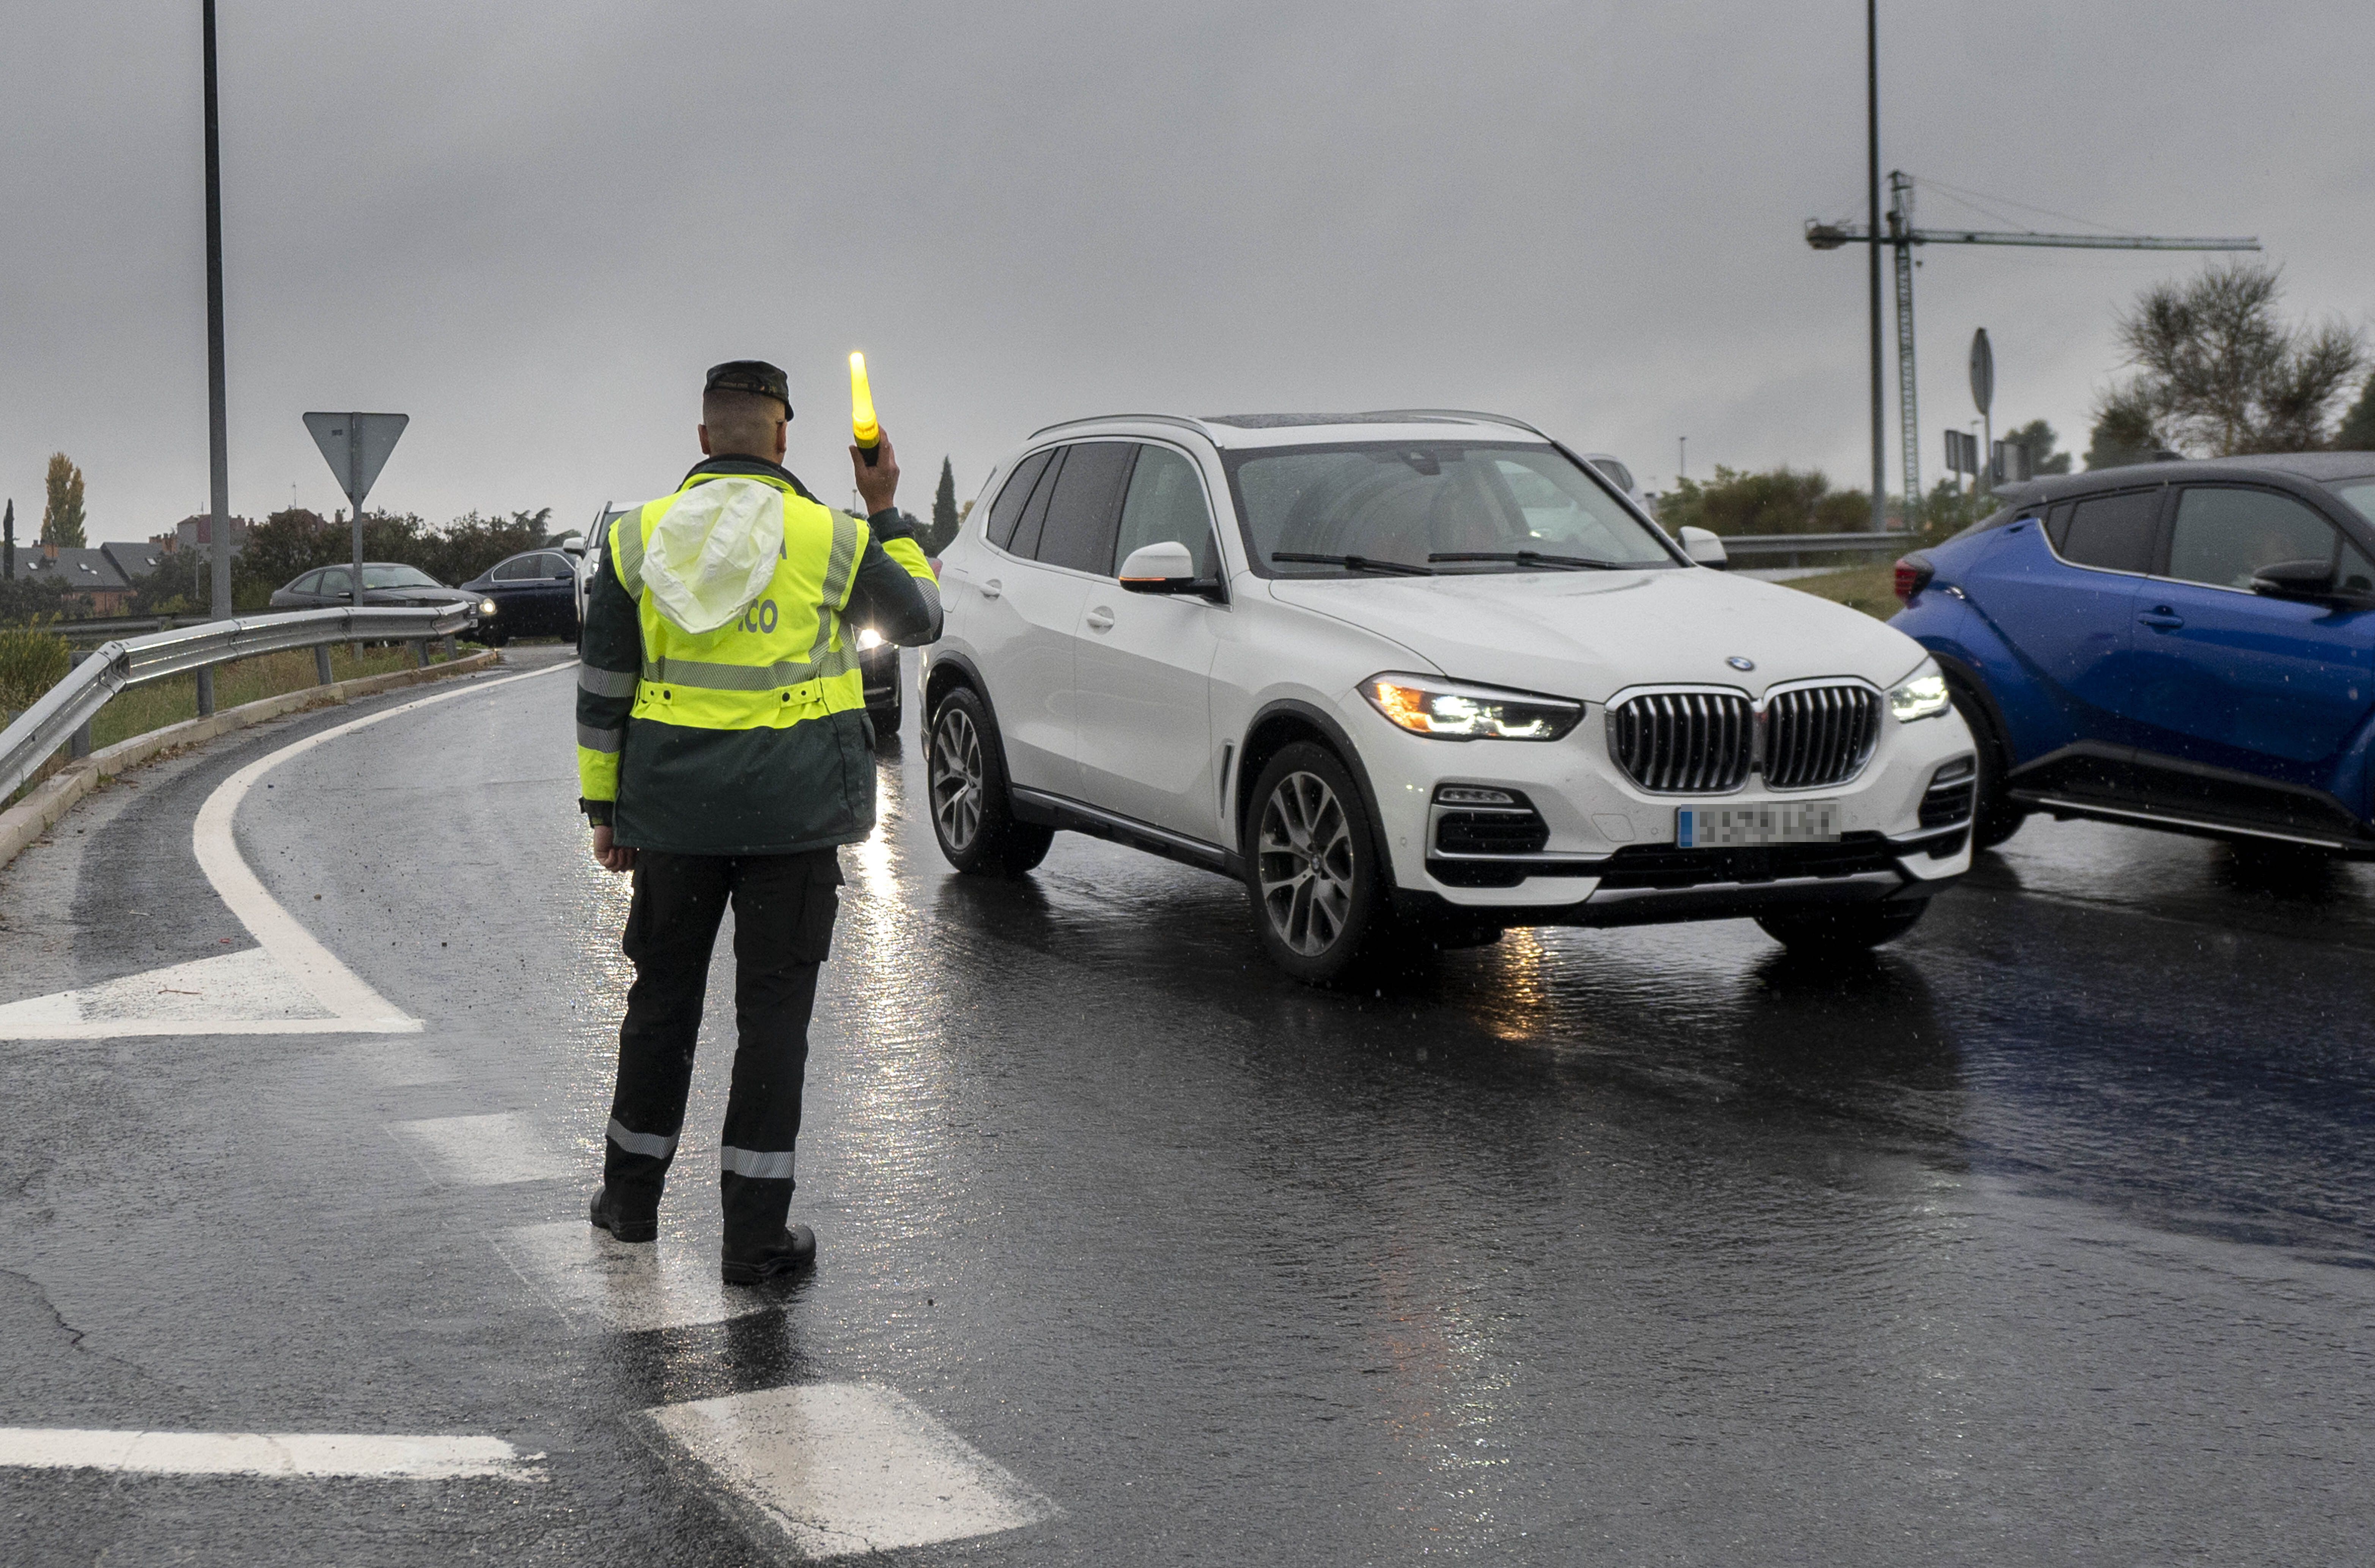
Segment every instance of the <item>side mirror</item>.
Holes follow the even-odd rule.
[[[1716,570],[1728,570],[1728,553],[1719,536],[1706,528],[1685,525],[1679,529],[1679,540],[1688,557],[1699,565]]]
[[[1144,594],[1179,595],[1207,592],[1213,584],[1196,576],[1194,557],[1185,545],[1171,540],[1142,546],[1125,559],[1117,574],[1122,587],[1127,591]]]
[[[2271,563],[2256,570],[2250,585],[2254,594],[2283,598],[2320,599],[2331,596],[2334,590],[2334,569],[2330,561],[2311,560]]]
[[[572,535],[564,537],[560,541],[559,548],[569,553],[582,556],[585,549],[585,540],[584,535]]]

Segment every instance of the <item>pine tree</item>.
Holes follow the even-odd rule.
[[[2362,390],[2360,396],[2344,418],[2333,442],[2336,449],[2356,452],[2375,451],[2375,376],[2370,376]]]
[[[40,543],[78,548],[85,547],[84,476],[63,452],[52,454],[46,471],[46,501],[41,526]]]
[[[930,526],[923,543],[927,553],[936,555],[947,548],[956,536],[960,521],[955,495],[951,459],[945,457],[934,497]]]

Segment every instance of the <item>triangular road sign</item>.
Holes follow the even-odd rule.
[[[349,500],[359,509],[409,421],[404,414],[355,412],[341,413],[310,412],[303,415],[304,421]]]

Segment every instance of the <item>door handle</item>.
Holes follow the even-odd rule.
[[[1086,622],[1091,629],[1100,631],[1109,630],[1115,622],[1114,613],[1106,607],[1096,607],[1088,611],[1085,618]]]
[[[1001,591],[1001,583],[995,578],[982,581],[978,585],[978,590],[983,597],[994,599],[999,597]]]
[[[2177,615],[2168,607],[2156,607],[2154,610],[2140,615],[2138,619],[2141,623],[2159,631],[2167,631],[2180,629],[2186,624],[2182,617]]]

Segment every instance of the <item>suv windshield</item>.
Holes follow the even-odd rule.
[[[443,587],[436,580],[416,568],[407,565],[388,565],[366,563],[363,570],[366,589]]]
[[[1674,566],[1675,560],[1650,528],[1616,500],[1599,480],[1548,444],[1366,442],[1231,451],[1223,454],[1253,561],[1263,575],[1339,577],[1412,570],[1442,574]],[[1334,560],[1278,560],[1277,555],[1333,557]],[[1508,560],[1444,559],[1503,555]]]

